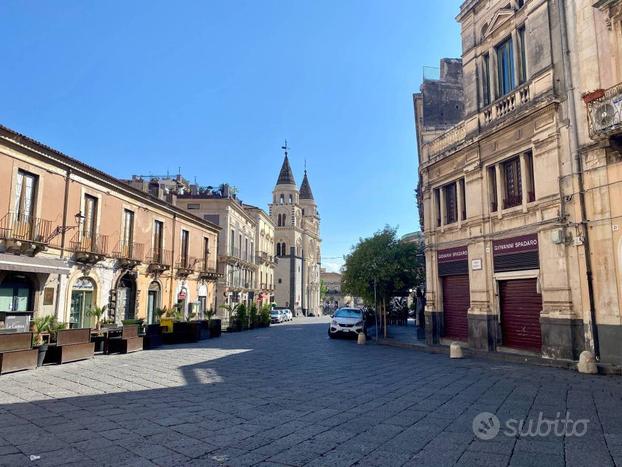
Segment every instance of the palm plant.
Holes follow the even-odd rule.
[[[154,310],[154,312],[157,317],[158,324],[163,316],[168,316],[171,314],[171,310],[166,306],[162,307],[159,307]]]
[[[49,334],[50,330],[50,324],[54,318],[50,315],[33,318],[31,323],[33,335],[33,346],[40,346],[44,344],[44,335]]]
[[[106,305],[102,307],[97,307],[97,306],[90,308],[86,313],[87,316],[94,317],[96,321],[96,322],[95,326],[98,331],[101,329],[101,321],[103,316],[106,312],[107,308],[107,305]]]
[[[204,315],[206,319],[207,317],[208,324],[211,323],[211,319],[216,315],[216,311],[212,309],[207,309],[209,310],[204,311]]]

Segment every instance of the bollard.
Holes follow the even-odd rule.
[[[357,339],[357,344],[363,345],[366,344],[366,337],[365,333],[359,333]]]
[[[580,355],[579,361],[577,365],[577,369],[579,373],[590,374],[597,374],[598,370],[595,357],[591,352],[587,351],[583,351]]]
[[[463,358],[463,353],[459,343],[455,342],[452,342],[450,346],[450,358],[453,359],[458,359]]]

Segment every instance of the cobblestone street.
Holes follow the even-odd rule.
[[[535,466],[622,465],[622,378],[584,376],[571,371],[469,359],[453,361],[442,355],[375,345],[358,346],[352,341],[327,339],[325,319],[299,319],[285,325],[230,335],[192,345],[169,347],[122,356],[98,356],[93,360],[0,376],[0,462],[4,465],[296,465],[490,465]],[[584,436],[507,436],[503,427],[508,419],[564,418],[567,410],[572,420],[589,419]],[[472,430],[474,416],[482,412],[496,413],[503,425],[498,435],[489,441],[476,438]]]

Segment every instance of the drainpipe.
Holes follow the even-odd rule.
[[[64,196],[63,213],[62,221],[61,240],[61,245],[60,258],[63,259],[65,254],[66,234],[67,219],[70,178],[72,171],[68,167],[66,171]],[[61,290],[62,274],[58,274],[58,286],[56,292],[56,298],[54,314],[55,314],[56,318],[60,320],[59,314],[59,310],[61,294]]]
[[[583,242],[589,300],[589,315],[590,321],[589,326],[592,336],[594,354],[598,360],[600,356],[598,332],[596,322],[591,252],[587,224],[587,218],[584,188],[583,170],[579,150],[579,141],[573,79],[570,60],[569,39],[569,34],[572,34],[567,25],[567,12],[564,0],[557,0],[560,22],[562,53],[562,59],[564,68],[566,95],[568,106],[569,132],[569,142],[571,154],[572,173],[577,176],[578,191],[580,210],[580,223],[583,236]],[[570,21],[575,17],[571,14]]]

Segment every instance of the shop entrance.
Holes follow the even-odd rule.
[[[91,317],[87,314],[92,307],[95,306],[94,294],[95,290],[95,284],[90,278],[84,277],[77,280],[72,289],[70,315],[70,328],[78,328],[91,327]]]
[[[542,308],[542,297],[537,290],[537,278],[532,278],[499,281],[502,340],[504,346],[517,349],[540,352],[542,344],[541,334],[540,315]]]

